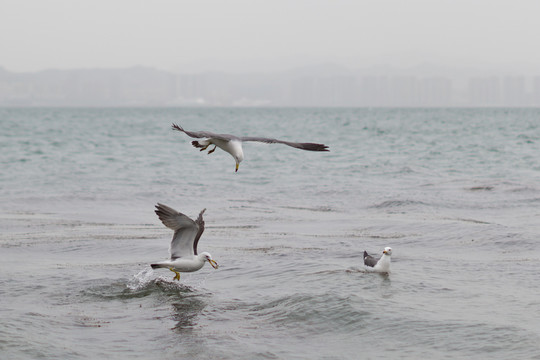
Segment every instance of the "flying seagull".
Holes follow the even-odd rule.
[[[185,215],[165,205],[157,203],[155,212],[164,225],[175,231],[169,249],[171,259],[151,264],[152,269],[161,268],[166,268],[176,274],[173,280],[180,280],[180,272],[193,272],[202,268],[207,260],[215,269],[219,268],[217,262],[213,260],[211,255],[207,252],[197,253],[197,247],[199,240],[204,230],[203,212],[207,209],[203,209],[196,220],[194,221]]]
[[[236,160],[236,171],[238,171],[239,164],[244,158],[242,146],[242,142],[250,141],[254,141],[266,143],[275,143],[284,144],[299,149],[311,151],[329,151],[327,146],[323,144],[311,143],[301,143],[285,141],[271,138],[259,137],[239,137],[234,135],[224,134],[216,134],[211,132],[203,131],[193,132],[185,130],[180,126],[173,123],[172,125],[172,129],[182,132],[193,138],[201,138],[205,140],[192,141],[193,146],[201,149],[200,151],[206,150],[209,146],[214,145],[214,148],[208,151],[208,154],[213,153],[216,149],[218,147],[227,152]]]
[[[390,271],[390,266],[392,250],[389,246],[384,248],[382,257],[378,261],[374,258],[365,251],[364,252],[364,265],[369,269],[376,272],[389,273]]]

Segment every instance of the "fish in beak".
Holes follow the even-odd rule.
[[[218,269],[219,265],[218,264],[215,260],[211,259],[208,259],[208,261],[214,269]]]

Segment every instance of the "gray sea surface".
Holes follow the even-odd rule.
[[[230,109],[220,108],[162,109],[4,108],[0,110],[0,358],[5,359],[423,359],[540,359],[540,109]],[[159,201],[194,218],[205,207],[206,228],[198,248],[211,253],[221,266],[217,271],[206,265],[200,271],[182,275],[180,283],[172,280],[174,274],[164,269],[152,270],[149,264],[166,258],[172,232],[163,226],[152,210]],[[211,156],[192,147],[188,136],[171,130],[173,121],[187,129],[323,143],[331,147],[328,153],[302,151],[278,144],[245,143],[245,158],[236,174],[234,158],[218,149]],[[386,245],[393,248],[392,271],[388,276],[366,272],[361,261],[364,249],[378,257]]]

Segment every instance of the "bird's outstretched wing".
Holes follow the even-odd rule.
[[[195,242],[197,235],[200,237],[201,231],[198,223],[194,221],[187,216],[165,205],[157,203],[155,212],[164,225],[175,231],[169,249],[172,261],[176,258],[194,256],[196,247]],[[202,211],[199,216],[202,221]]]
[[[239,139],[236,136],[227,134],[218,134],[206,131],[200,131],[194,132],[185,130],[180,126],[176,124],[172,123],[172,129],[178,131],[183,132],[187,135],[193,138],[210,138],[228,141],[235,139]]]
[[[329,151],[328,146],[323,144],[313,143],[302,143],[285,141],[272,138],[258,137],[240,137],[240,141],[254,141],[266,143],[276,143],[283,144],[299,149],[311,151]]]
[[[378,260],[369,255],[365,250],[364,252],[364,265],[368,266],[373,267],[377,264]]]

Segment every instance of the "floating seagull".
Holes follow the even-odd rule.
[[[376,272],[389,273],[390,271],[390,266],[392,250],[389,246],[384,248],[382,257],[378,260],[369,255],[365,250],[364,253],[364,264],[369,269]]]
[[[259,137],[239,137],[234,135],[224,134],[217,134],[205,131],[193,132],[184,130],[181,126],[172,123],[172,129],[183,132],[193,138],[204,138],[204,140],[192,141],[193,146],[201,149],[200,151],[206,150],[210,145],[214,145],[214,148],[208,151],[208,154],[213,153],[216,149],[218,147],[232,155],[236,162],[236,171],[238,171],[239,164],[244,158],[242,146],[242,142],[251,141],[256,141],[266,143],[278,143],[287,145],[299,149],[311,151],[329,151],[327,146],[323,144],[311,143],[304,143],[290,142],[271,138]]]
[[[196,220],[194,221],[185,215],[165,205],[157,203],[155,212],[164,225],[175,231],[169,249],[170,255],[170,259],[153,264],[151,264],[152,269],[161,268],[167,268],[176,274],[173,280],[180,280],[180,272],[193,272],[202,268],[207,260],[215,269],[219,268],[217,262],[212,259],[211,255],[207,252],[197,253],[197,245],[204,230],[204,221],[202,216],[206,209],[203,209]]]

